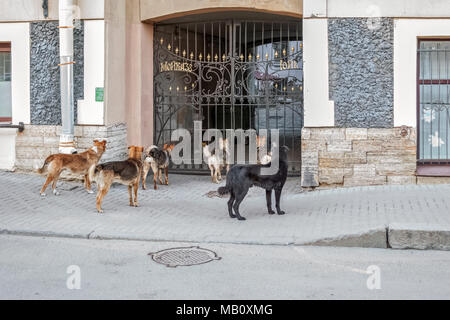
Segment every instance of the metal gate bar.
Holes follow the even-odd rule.
[[[160,145],[170,142],[170,137],[173,130],[183,128],[193,132],[193,121],[203,121],[203,130],[211,128],[224,129],[280,129],[280,142],[290,147],[289,161],[291,174],[299,174],[301,169],[301,132],[303,125],[303,77],[301,21],[289,21],[283,22],[250,20],[244,21],[225,20],[177,24],[160,24],[155,27],[154,65],[155,75],[155,144]],[[205,170],[204,166],[186,165],[172,169],[181,170]]]

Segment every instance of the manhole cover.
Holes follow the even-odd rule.
[[[210,250],[205,249],[198,247],[191,247],[187,248],[174,248],[161,251],[154,253],[149,254],[155,262],[165,265],[168,267],[175,268],[179,266],[191,266],[205,264],[215,260],[220,260],[216,253]]]

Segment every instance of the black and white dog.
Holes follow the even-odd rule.
[[[219,188],[218,193],[221,195],[230,194],[230,199],[228,205],[229,214],[231,218],[236,218],[241,221],[246,219],[240,215],[239,209],[240,205],[246,196],[250,188],[254,186],[260,187],[266,190],[266,198],[268,213],[271,215],[275,214],[272,208],[272,191],[275,190],[276,208],[278,215],[283,215],[285,214],[280,207],[281,194],[287,178],[288,170],[288,154],[289,148],[284,146],[274,151],[273,162],[278,160],[279,164],[278,171],[272,175],[261,175],[262,168],[269,168],[271,163],[264,165],[237,165],[233,166],[227,176],[227,182],[225,187]]]
[[[169,185],[168,173],[171,153],[175,146],[176,145],[169,145],[165,144],[162,150],[156,146],[152,146],[146,149],[144,154],[143,177],[143,189],[147,191],[146,181],[148,173],[151,167],[154,174],[154,189],[158,191],[157,182],[159,175],[159,181],[161,185]],[[162,169],[166,170],[165,171],[165,183],[163,183],[162,178]]]

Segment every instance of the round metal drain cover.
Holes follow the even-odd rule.
[[[210,250],[205,249],[198,247],[189,247],[187,248],[173,248],[149,254],[155,262],[165,265],[168,267],[175,268],[179,266],[191,266],[205,264],[211,262],[215,260],[220,260],[216,253]]]

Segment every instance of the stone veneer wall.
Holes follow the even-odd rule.
[[[18,133],[16,141],[16,169],[27,171],[35,170],[37,166],[41,167],[44,161],[49,155],[58,153],[59,137],[61,130],[61,126],[26,125],[23,133]],[[125,160],[128,156],[127,143],[127,128],[125,124],[120,124],[112,126],[75,126],[75,139],[77,146],[79,152],[83,152],[92,147],[94,139],[103,140],[107,140],[107,149],[100,162],[115,161]]]
[[[328,20],[329,48],[329,66],[330,100],[335,101],[335,123],[336,127],[363,128],[393,128],[393,38],[393,19],[389,18],[335,18]]]
[[[302,134],[302,187],[331,186],[361,186],[395,184],[417,184],[416,169],[416,133],[415,128],[406,128],[375,129],[359,128],[304,128]]]
[[[30,108],[31,116],[31,124],[36,125],[61,125],[60,71],[59,43],[59,30],[57,21],[47,21],[43,22],[35,22],[30,24],[31,51],[30,56],[30,76],[31,90],[30,94],[31,102]],[[75,123],[77,123],[77,101],[83,99],[84,95],[84,23],[82,20],[80,25],[75,28],[74,33],[74,59],[76,63],[74,66],[74,83]]]

